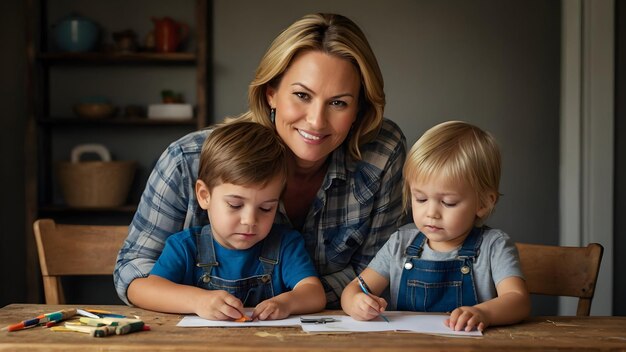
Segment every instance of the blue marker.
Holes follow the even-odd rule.
[[[359,274],[357,277],[361,290],[367,295],[371,295],[371,291],[363,279]],[[382,319],[389,323],[389,319],[384,315],[383,314],[379,314]]]

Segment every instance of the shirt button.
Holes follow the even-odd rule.
[[[358,244],[356,240],[354,238],[350,237],[346,242],[346,245],[349,247],[353,247],[357,245]]]
[[[413,264],[411,262],[407,262],[404,264],[404,268],[407,270],[411,270],[413,268]]]

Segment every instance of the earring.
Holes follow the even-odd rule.
[[[273,123],[271,124],[275,124],[275,120],[276,110],[275,108],[271,108],[270,111],[270,121]]]

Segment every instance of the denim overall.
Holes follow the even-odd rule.
[[[424,235],[420,232],[405,252],[407,259],[404,265],[398,293],[397,309],[408,311],[433,312],[450,312],[459,306],[473,306],[478,302],[473,277],[473,263],[479,254],[479,250],[482,240],[482,229],[474,227],[458,252],[457,258],[444,261],[434,261],[420,259],[426,239]]]
[[[197,251],[196,266],[204,269],[204,274],[198,279],[197,286],[209,290],[224,290],[241,300],[244,306],[251,307],[255,306],[262,301],[274,297],[274,292],[272,284],[272,275],[275,265],[279,263],[279,255],[281,240],[281,235],[279,231],[270,231],[270,233],[263,241],[259,259],[263,268],[263,274],[235,280],[229,280],[211,275],[212,269],[219,265],[216,259],[212,233],[210,226],[205,226],[200,234],[196,235]]]

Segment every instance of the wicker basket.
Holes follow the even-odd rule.
[[[105,146],[94,144],[78,145],[73,149],[71,162],[59,162],[57,166],[57,173],[63,196],[68,206],[75,207],[103,208],[120,206],[124,204],[127,198],[133,179],[136,167],[136,161],[110,161],[110,155]],[[102,161],[80,161],[81,155],[91,152],[99,155]]]

